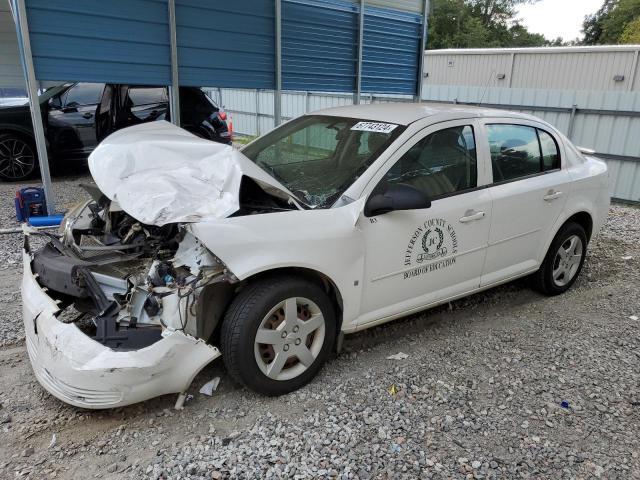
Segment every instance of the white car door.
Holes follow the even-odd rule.
[[[545,253],[543,249],[554,225],[566,203],[571,187],[571,179],[567,170],[561,167],[562,143],[540,125],[532,122],[528,124],[514,124],[487,121],[484,126],[488,143],[483,146],[490,149],[493,184],[489,189],[493,204],[489,245],[481,285],[488,286],[537,269]]]
[[[432,201],[430,208],[399,211],[368,217],[362,212],[358,221],[365,241],[365,263],[361,312],[358,325],[385,320],[423,308],[429,305],[478,288],[488,240],[491,217],[491,196],[483,186],[488,182],[488,158],[478,158],[476,146],[477,123],[473,120],[444,123],[429,127],[415,136],[393,155],[375,178],[367,194],[368,198],[390,185],[408,184],[427,194]]]

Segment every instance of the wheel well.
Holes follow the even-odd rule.
[[[342,322],[343,300],[339,290],[335,283],[327,276],[315,270],[301,267],[284,267],[265,271],[254,275],[245,280],[245,282],[253,282],[269,276],[278,275],[290,275],[299,276],[317,284],[328,294],[336,310],[336,317],[338,321],[337,330],[339,332]]]
[[[28,142],[35,148],[35,140],[33,135],[27,133],[20,130],[13,129],[9,128],[2,128],[0,131],[0,135],[9,134],[14,135]]]
[[[207,310],[212,312],[213,303],[217,303],[216,315],[214,315],[214,325],[204,329],[205,336],[200,338],[209,338],[209,342],[218,342],[219,338],[222,321],[227,309],[238,292],[248,284],[269,277],[276,275],[286,275],[302,277],[320,286],[329,296],[334,306],[337,320],[336,333],[340,332],[342,322],[343,300],[339,290],[335,283],[327,276],[315,270],[301,267],[282,267],[258,273],[244,280],[238,284],[222,284],[231,286],[232,291],[227,291],[221,300],[219,292],[216,296],[219,298],[208,305],[203,305],[202,311]],[[213,287],[209,293],[213,294]]]
[[[586,233],[587,238],[587,242],[590,241],[593,229],[593,222],[592,218],[590,214],[586,212],[580,212],[575,214],[568,218],[565,224],[570,223],[576,223],[583,227]]]

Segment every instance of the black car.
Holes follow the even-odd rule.
[[[50,88],[39,96],[42,113],[48,152],[51,159],[56,162],[79,160],[85,160],[100,141],[112,132],[125,127],[154,120],[170,120],[168,89],[164,87],[85,83],[69,83]],[[37,173],[38,165],[30,110],[28,105],[0,108],[0,180],[20,180],[29,178]],[[200,137],[223,143],[231,144],[232,132],[227,122],[226,113],[216,105],[201,89],[193,87],[180,87],[180,110],[182,127]]]

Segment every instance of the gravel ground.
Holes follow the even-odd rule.
[[[0,478],[350,478],[577,478],[640,479],[640,320],[640,209],[614,205],[602,235],[592,243],[584,271],[574,288],[561,297],[547,298],[532,291],[521,280],[394,323],[346,337],[344,352],[328,363],[316,380],[300,391],[278,398],[265,398],[239,388],[227,376],[220,360],[207,367],[195,380],[190,392],[193,396],[182,411],[171,410],[176,396],[170,395],[125,408],[100,412],[83,411],[63,404],[44,392],[33,377],[22,341],[19,293],[20,236],[1,237],[0,304],[2,325],[0,359]],[[81,193],[74,185],[87,178],[63,177],[55,182],[60,204],[76,202]],[[199,387],[214,376],[222,377],[220,387],[211,398],[198,393]],[[11,222],[12,208],[2,205],[0,212],[3,227]],[[5,198],[17,185],[0,184],[0,194]],[[401,351],[409,356],[404,360],[390,360],[386,357]]]

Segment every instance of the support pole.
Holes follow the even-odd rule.
[[[55,203],[55,199],[52,187],[46,143],[43,123],[38,94],[38,86],[35,74],[31,49],[28,24],[24,0],[16,0],[14,5],[17,7],[17,23],[19,38],[19,50],[26,80],[29,100],[30,110],[32,120],[41,176],[47,207],[48,216],[56,214]]]
[[[364,25],[364,16],[365,0],[360,0],[359,15],[358,47],[357,58],[356,83],[356,92],[354,96],[354,104],[360,104],[362,91],[362,65],[363,59]]]
[[[181,126],[180,111],[179,82],[177,44],[176,22],[175,5],[175,0],[168,0],[168,13],[170,40],[171,79],[171,86],[169,87],[170,105],[170,116],[172,123],[177,126]]]
[[[510,64],[509,83],[509,88],[512,88],[513,84],[513,77],[515,65],[515,52],[511,52]]]
[[[578,107],[575,103],[571,109],[569,124],[567,133],[567,137],[570,141],[572,138],[575,124],[575,120]]]
[[[633,91],[638,73],[638,69],[640,53],[640,50],[636,50],[634,53],[634,58],[632,66],[631,74],[627,90],[629,91]]]
[[[419,52],[418,67],[418,75],[416,89],[415,101],[420,102],[422,101],[422,88],[424,80],[425,60],[424,61],[428,28],[428,20],[430,4],[428,0],[424,0],[423,11],[423,21]]]
[[[275,0],[275,70],[275,81],[276,87],[274,93],[274,119],[275,127],[279,126],[281,122],[282,83],[282,47],[281,43],[282,17],[281,0]]]
[[[255,94],[255,110],[256,120],[255,124],[256,130],[256,136],[260,136],[260,110],[259,93],[260,95],[259,89],[256,89]]]

